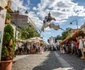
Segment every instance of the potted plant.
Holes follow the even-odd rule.
[[[6,19],[5,23],[8,24],[10,23],[12,17],[8,12],[6,15]]]
[[[0,65],[0,70],[12,70],[12,64],[14,56],[15,47],[14,40],[14,31],[13,27],[9,24],[7,24],[4,29],[3,42],[2,49],[2,53]]]

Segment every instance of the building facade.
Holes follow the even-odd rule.
[[[11,12],[12,17],[12,21],[11,19],[12,24],[13,24],[20,28],[24,28],[25,26],[29,26],[27,22],[28,20],[28,16],[24,15],[20,15],[19,12],[20,11],[16,11],[12,13]]]
[[[11,22],[12,24],[16,26],[15,30],[16,28],[15,33],[15,38],[18,39],[18,35],[20,34],[18,30],[17,29],[17,28],[22,29],[23,29],[28,26],[28,27],[32,27],[38,32],[35,25],[31,19],[26,15],[23,15],[18,12],[20,11],[16,11],[12,13],[10,13],[12,17]]]
[[[33,21],[26,15],[19,14],[19,11],[16,11],[12,13],[11,12],[12,18],[11,22],[12,20],[12,24],[14,24],[18,27],[23,29],[25,26],[30,26],[34,28],[36,31],[36,27]]]

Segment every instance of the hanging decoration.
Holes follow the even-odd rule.
[[[48,16],[47,15],[43,21],[43,24],[41,30],[42,31],[44,32],[44,28],[48,27],[48,25],[51,29],[52,28],[56,30],[60,29],[60,28],[59,24],[57,27],[55,24],[51,24],[52,19],[53,20],[56,21],[56,19],[52,17],[51,16],[50,12],[49,11]]]

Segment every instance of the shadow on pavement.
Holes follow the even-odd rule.
[[[50,53],[47,57],[47,59],[38,66],[35,67],[31,70],[57,70],[57,69],[62,67],[58,60],[57,59],[54,53],[55,52],[50,52]],[[42,55],[43,55],[43,54],[42,53]]]

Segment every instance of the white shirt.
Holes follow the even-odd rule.
[[[79,49],[82,49],[83,47],[83,42],[81,38],[79,41]]]

